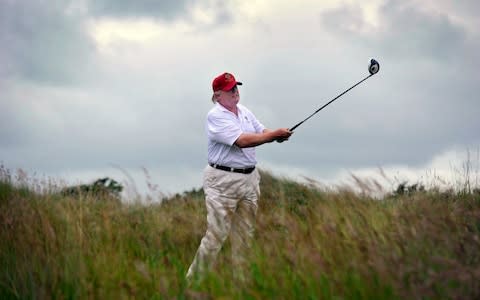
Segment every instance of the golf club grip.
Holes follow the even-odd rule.
[[[297,124],[291,128],[290,127],[289,131],[293,131],[299,126],[303,123],[303,121]]]

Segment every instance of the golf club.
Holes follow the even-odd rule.
[[[380,68],[379,64],[375,59],[371,59],[370,62],[368,69],[370,75],[369,75],[354,85],[343,92],[327,103],[321,107],[305,119],[294,126],[290,129],[288,130],[292,131],[296,130],[295,129],[313,116],[331,103],[352,89],[378,72]]]

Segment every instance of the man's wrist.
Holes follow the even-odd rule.
[[[265,131],[266,138],[266,142],[273,142],[275,139],[275,134],[274,136],[273,131],[269,130],[266,133]]]

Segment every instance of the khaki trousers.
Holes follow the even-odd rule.
[[[207,231],[202,239],[193,261],[187,273],[187,279],[190,280],[196,277],[200,277],[211,268],[224,242],[229,235],[231,244],[233,269],[240,268],[245,265],[246,259],[254,232],[255,218],[258,206],[257,201],[260,194],[260,190],[259,186],[260,176],[257,169],[249,174],[234,173],[220,170],[207,166],[204,171],[204,179],[203,186],[206,198],[207,216]]]

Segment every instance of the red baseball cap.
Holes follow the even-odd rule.
[[[215,78],[212,83],[213,92],[221,90],[224,91],[228,91],[232,89],[235,85],[242,85],[242,83],[237,81],[233,75],[234,74],[228,73],[223,73]]]

